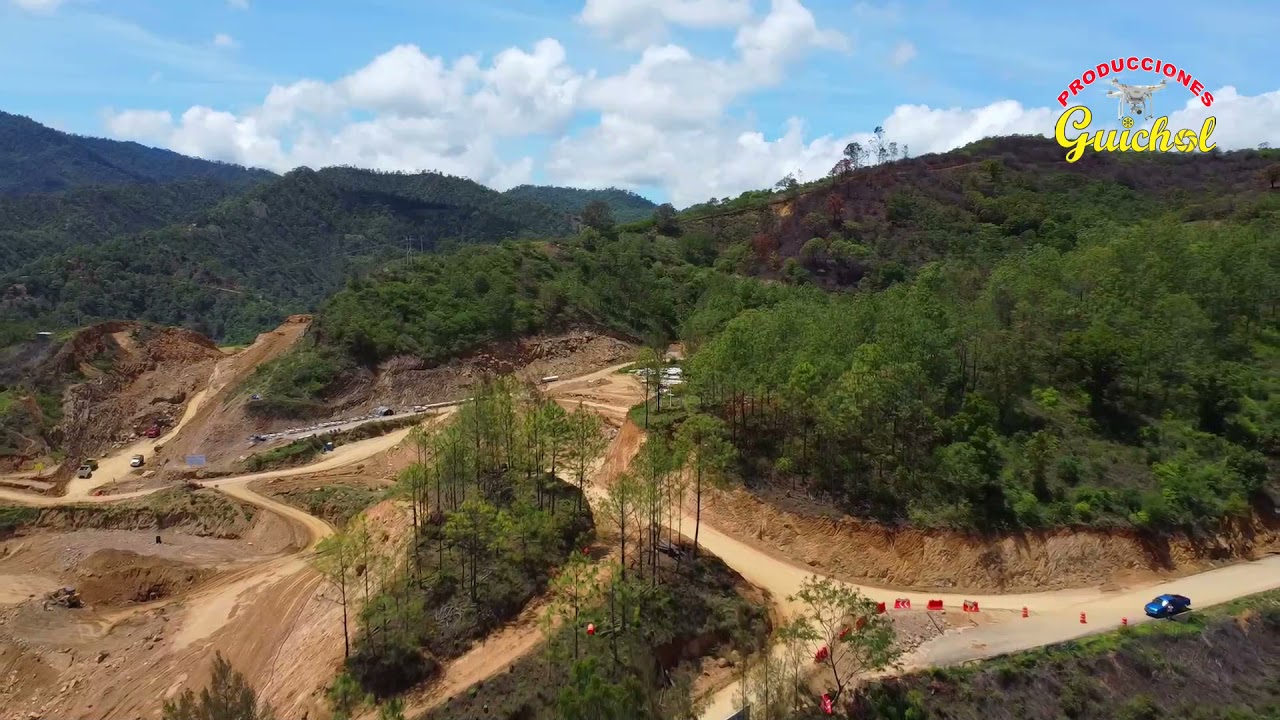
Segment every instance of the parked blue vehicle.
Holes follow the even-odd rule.
[[[1172,594],[1164,594],[1155,598],[1144,607],[1145,613],[1152,618],[1169,618],[1190,610],[1191,600],[1184,596]]]

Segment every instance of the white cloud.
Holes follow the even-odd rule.
[[[743,64],[748,71],[759,74],[763,82],[778,82],[785,64],[814,49],[847,51],[850,47],[848,39],[839,32],[820,29],[812,13],[797,0],[771,0],[771,12],[758,23],[746,25],[739,30],[734,45],[741,55]]]
[[[917,49],[914,44],[908,41],[902,41],[897,44],[890,54],[890,64],[896,67],[900,67],[909,62],[917,56]]]
[[[243,10],[247,10],[249,6],[249,0],[228,0],[228,5],[235,9]]]
[[[216,33],[212,41],[212,42],[215,47],[226,48],[231,48],[236,47],[237,43],[230,35],[223,33]]]
[[[108,133],[113,137],[124,140],[151,140],[168,135],[172,122],[172,116],[168,111],[128,110],[118,113],[108,109],[105,113],[105,122]]]
[[[1212,115],[1216,120],[1212,138],[1223,150],[1252,148],[1266,141],[1272,147],[1280,147],[1280,90],[1253,96],[1241,96],[1234,86],[1226,86],[1213,92],[1214,101],[1211,107],[1205,107],[1200,99],[1195,97],[1188,99],[1184,107],[1170,114],[1171,127],[1186,127],[1199,129],[1206,118]]]
[[[1015,100],[1001,100],[983,107],[972,109],[951,108],[947,109],[933,108],[923,105],[903,105],[896,107],[881,124],[885,131],[886,138],[910,146],[913,155],[946,151],[991,136],[1022,134],[1052,135],[1054,124],[1061,111],[1048,108],[1025,108]]]
[[[478,71],[474,58],[464,57],[449,68],[442,58],[426,56],[416,45],[400,45],[374,59],[371,63],[338,82],[336,88],[350,105],[375,112],[387,112],[408,115],[436,113],[459,103],[465,95],[466,84],[473,79]]]
[[[740,56],[731,61],[698,57],[685,48],[675,45],[655,45],[647,48],[636,63],[623,73],[587,82],[583,95],[584,106],[609,114],[619,114],[633,121],[646,121],[665,128],[682,128],[718,120],[734,100],[751,91],[773,85],[781,81],[789,64],[815,48],[848,49],[848,41],[841,34],[820,29],[811,13],[796,0],[773,0],[770,14],[739,27],[734,44]]]
[[[722,61],[699,58],[680,46],[667,45],[649,47],[636,64],[623,73],[589,83],[584,93],[584,101],[587,106],[608,113],[623,115],[634,121],[645,121],[665,126],[676,126],[713,122],[722,115],[726,107],[753,79],[738,67]]]
[[[483,85],[471,100],[471,104],[494,132],[505,135],[520,135],[555,131],[572,117],[578,105],[583,78],[567,65],[565,49],[555,39],[545,39],[538,42],[530,54],[516,47],[498,53],[491,67],[483,72]]]
[[[591,187],[615,185],[666,187],[672,201],[678,208],[713,197],[734,196],[746,190],[768,186],[789,172],[798,172],[808,178],[824,175],[839,157],[846,140],[825,136],[805,141],[802,121],[792,118],[782,136],[770,141],[763,133],[740,127],[704,127],[667,131],[618,115],[604,115],[599,126],[578,137],[563,140],[554,147],[546,167],[554,182]]]
[[[486,67],[469,55],[448,63],[409,44],[392,48],[353,73],[330,83],[310,79],[272,88],[260,105],[239,115],[196,105],[175,119],[170,113],[144,110],[108,111],[106,124],[111,136],[154,142],[184,153],[284,171],[303,165],[315,167],[343,164],[391,170],[417,171],[430,169],[467,176],[495,186],[528,182],[532,176],[532,158],[504,161],[498,147],[501,137],[558,131],[578,106],[578,94],[584,78],[566,64],[566,53],[556,40],[540,40],[529,52],[515,47],[498,54]]]
[[[34,12],[51,12],[63,4],[65,0],[11,0],[12,4],[22,9]]]
[[[751,15],[751,0],[588,0],[577,20],[605,37],[617,41],[630,48],[636,49],[666,39],[669,25],[699,28],[734,27],[748,20]]]

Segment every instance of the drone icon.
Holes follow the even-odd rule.
[[[1148,108],[1154,93],[1166,87],[1168,81],[1164,80],[1155,85],[1134,85],[1124,84],[1113,78],[1110,83],[1117,89],[1108,91],[1107,97],[1119,98],[1118,119],[1124,117],[1125,104],[1128,104],[1130,112],[1134,115],[1140,117],[1144,115],[1148,119],[1153,117]]]

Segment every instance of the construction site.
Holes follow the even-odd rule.
[[[494,372],[518,374],[569,410],[582,407],[604,419],[607,447],[593,467],[586,495],[594,510],[645,443],[645,432],[627,417],[647,397],[642,377],[627,371],[639,349],[611,337],[578,332],[427,370],[402,360],[333,405],[334,419],[357,417],[376,405],[407,408],[414,420],[386,433],[343,444],[305,464],[254,473],[243,471],[247,457],[290,442],[289,436],[255,444],[247,436],[291,430],[251,422],[242,385],[255,369],[285,353],[305,336],[310,319],[299,315],[240,351],[222,351],[195,334],[112,326],[77,338],[42,366],[76,370],[84,380],[67,389],[61,448],[31,446],[30,458],[0,477],[4,535],[0,545],[0,713],[2,720],[155,718],[165,700],[204,684],[215,651],[225,656],[284,717],[330,718],[325,692],[343,662],[342,609],[312,562],[316,545],[354,515],[364,516],[380,552],[393,553],[413,530],[405,502],[387,493],[418,452],[408,440],[416,428],[444,425],[478,379]],[[992,540],[917,531],[894,532],[805,509],[801,498],[767,498],[738,490],[716,490],[676,519],[686,536],[700,513],[699,546],[723,561],[778,620],[798,611],[791,598],[809,576],[830,577],[857,589],[891,616],[911,668],[956,663],[1061,641],[1142,620],[1136,610],[1153,594],[1175,589],[1208,604],[1280,586],[1277,534],[1260,524],[1206,547],[1174,541],[1157,553],[1125,533],[1060,533]],[[407,718],[430,711],[533,651],[542,640],[534,601],[520,616],[448,663],[434,682],[408,695]],[[736,713],[739,693],[729,657],[706,657],[696,690],[708,700],[702,718],[724,720]],[[73,472],[92,457],[97,465],[86,478]]]

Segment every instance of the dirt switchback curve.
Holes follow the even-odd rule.
[[[405,440],[412,427],[341,446],[319,462],[305,466],[201,481],[195,484],[218,491],[285,519],[293,535],[288,552],[227,574],[182,599],[148,604],[106,617],[102,633],[141,614],[163,608],[178,608],[180,620],[165,641],[165,654],[132,669],[129,674],[80,688],[85,700],[56,699],[50,709],[76,717],[129,718],[152,713],[159,702],[187,686],[199,685],[214,650],[220,651],[239,669],[254,680],[263,698],[287,716],[324,714],[320,694],[341,659],[341,631],[334,615],[338,606],[321,598],[322,578],[309,563],[316,543],[334,531],[327,523],[301,510],[263,496],[247,487],[251,482],[331,471],[355,465],[393,448]],[[114,479],[106,472],[101,483],[86,484],[61,497],[0,488],[0,500],[36,507],[87,504],[107,504],[149,495],[164,488],[158,487],[111,495],[93,495],[91,490]],[[533,646],[522,633],[507,640],[499,634],[484,646],[505,645],[504,657],[521,655]],[[182,422],[163,439],[146,442],[150,447],[178,434],[199,412],[205,395],[190,402]],[[101,460],[99,470],[124,462],[137,450],[138,443]],[[499,667],[486,662],[480,667],[461,666],[463,682],[474,673],[486,678]],[[457,410],[451,406],[423,419],[434,421]],[[220,382],[215,394],[228,386]]]

